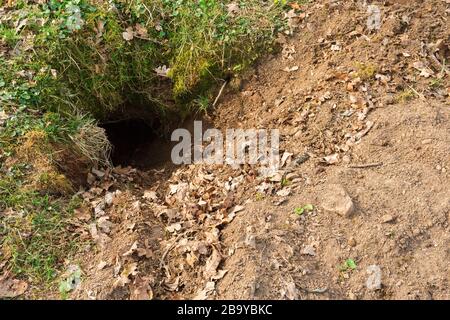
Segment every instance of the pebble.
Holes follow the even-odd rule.
[[[94,212],[96,217],[100,217],[105,215],[105,210],[104,212],[105,206],[105,201],[103,200],[97,203],[94,208]]]
[[[251,248],[256,249],[256,239],[255,235],[249,234],[247,234],[245,241],[244,240],[245,245]]]
[[[297,300],[298,298],[298,290],[294,282],[291,282],[287,284],[285,290],[281,290],[283,291],[283,295],[290,300]]]
[[[290,181],[294,180],[295,179],[300,177],[298,173],[289,173],[286,175],[286,179]]]
[[[348,243],[349,246],[351,247],[355,247],[357,244],[356,239],[354,237],[350,237],[352,238],[349,238]]]
[[[369,265],[366,270],[369,275],[367,279],[366,284],[367,289],[373,291],[380,290],[382,286],[382,275],[381,268],[377,265]]]
[[[113,202],[114,198],[114,194],[110,192],[107,192],[105,195],[105,203],[107,206],[111,206]]]
[[[432,143],[432,139],[424,139],[426,140],[422,140],[422,144],[424,145]]]
[[[386,95],[384,99],[383,100],[384,104],[389,105],[390,105],[394,104],[395,100],[395,97],[392,95]]]
[[[351,198],[346,191],[341,185],[330,185],[324,189],[324,193],[322,199],[322,207],[327,211],[334,212],[344,217],[350,217],[354,211],[355,207],[353,202]]]
[[[90,185],[92,185],[96,180],[95,176],[93,174],[89,173],[87,175],[87,183]]]

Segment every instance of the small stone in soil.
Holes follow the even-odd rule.
[[[308,245],[301,251],[302,255],[304,255],[315,256],[316,254],[314,247],[310,245]]]
[[[384,223],[389,223],[393,221],[394,221],[395,218],[390,214],[388,214],[384,215],[381,219],[381,222]]]
[[[348,241],[348,245],[352,247],[355,247],[357,243],[354,237],[351,237]]]
[[[377,265],[371,265],[367,268],[367,272],[369,275],[368,279],[367,277],[366,285],[367,289],[371,290],[372,291],[380,290],[382,286],[382,277],[381,268]]]
[[[352,200],[344,188],[340,185],[330,185],[324,190],[324,194],[322,198],[322,207],[327,211],[334,212],[344,217],[350,217],[354,211],[355,208]]]

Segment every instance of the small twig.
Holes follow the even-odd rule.
[[[225,81],[220,90],[215,100],[212,105],[212,106],[214,109],[216,105],[222,94],[224,89],[228,83],[228,81]]]
[[[380,163],[373,163],[357,165],[352,165],[348,166],[349,168],[360,169],[376,167],[382,166],[383,164],[383,162],[378,162]]]

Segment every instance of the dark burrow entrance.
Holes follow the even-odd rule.
[[[100,125],[106,130],[107,136],[113,147],[111,158],[114,166],[122,165],[122,167],[129,166],[140,168],[147,168],[159,165],[170,160],[171,146],[170,137],[165,136],[160,121],[154,121],[151,123],[142,119],[128,119],[126,120],[114,121],[106,122]]]

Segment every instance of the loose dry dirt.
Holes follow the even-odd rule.
[[[151,169],[116,168],[111,171],[95,172],[88,177],[92,187],[82,193],[87,207],[78,212],[79,231],[92,243],[67,265],[79,264],[83,272],[82,282],[70,296],[76,299],[435,299],[450,299],[450,109],[448,72],[449,46],[449,1],[429,0],[425,1],[390,1],[372,2],[381,8],[382,19],[381,30],[367,30],[367,5],[360,1],[314,1],[289,15],[294,35],[279,36],[281,52],[265,59],[244,78],[229,85],[215,110],[205,117],[215,128],[276,128],[281,130],[283,165],[278,174],[270,178],[261,177],[254,166],[241,167],[196,165],[177,167],[167,163]],[[299,208],[311,203],[314,209],[298,214]],[[151,150],[155,155],[168,148],[158,147]]]

